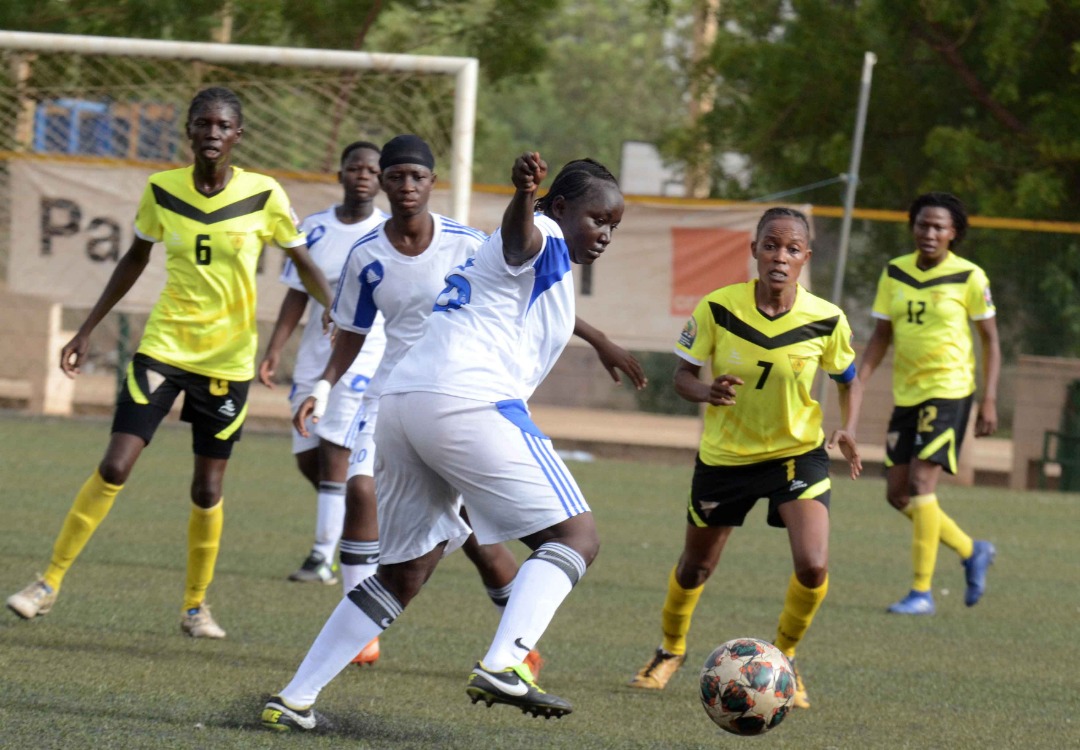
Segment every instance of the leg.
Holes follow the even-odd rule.
[[[44,577],[45,582],[57,592],[60,588],[64,575],[109,511],[116,496],[129,476],[146,443],[143,439],[135,435],[123,433],[113,433],[105,454],[95,474],[88,479],[78,494],[55,543],[51,561]]]
[[[733,527],[701,527],[688,523],[685,534],[684,548],[676,565],[669,575],[667,592],[661,614],[663,640],[653,655],[628,683],[632,688],[663,690],[686,659],[686,637],[690,628],[692,616],[703,590],[705,583],[715,570]]]
[[[317,582],[329,585],[337,583],[332,564],[334,553],[342,534],[345,512],[345,499],[349,449],[324,439],[320,439],[317,451],[317,501],[315,535],[312,550],[299,569],[289,575],[289,580],[300,582]]]
[[[443,553],[441,544],[422,557],[408,562],[380,566],[377,574],[364,580],[342,600],[326,622],[292,680],[271,702],[281,701],[287,709],[304,711],[314,703],[320,691],[349,664],[359,649],[380,635],[401,613],[431,575]],[[264,711],[263,723],[271,727],[276,720],[268,721]]]
[[[193,505],[189,519],[188,534],[188,558],[181,627],[183,632],[193,637],[225,638],[225,631],[220,628],[210,615],[208,606],[204,602],[207,589],[212,580],[219,550],[223,524],[223,481],[229,458],[196,455],[194,461],[194,474],[191,487],[191,498]]]
[[[801,499],[779,505],[778,511],[788,531],[792,554],[794,571],[789,581],[783,609],[779,619],[775,644],[791,661],[796,677],[795,707],[805,709],[810,707],[806,689],[795,661],[796,648],[809,628],[828,591],[828,545],[829,523],[828,507],[814,499]]]
[[[317,489],[320,478],[320,454],[318,449],[310,449],[296,453],[295,456],[297,467],[301,474],[311,485]]]
[[[364,409],[367,417],[354,439],[354,449],[348,459],[345,475],[347,479],[343,524],[340,543],[340,556],[342,581],[345,592],[349,592],[363,579],[374,574],[380,559],[377,501],[375,492],[374,469],[376,453],[374,443],[374,430],[376,425],[377,409]]]

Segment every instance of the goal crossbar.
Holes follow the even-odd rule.
[[[449,75],[455,78],[454,108],[451,145],[451,211],[454,219],[468,223],[472,176],[472,169],[478,77],[478,60],[467,57],[432,56],[214,43],[120,38],[10,31],[0,31],[0,50],[63,52],[88,55],[122,55],[132,57],[201,61],[217,63],[248,63],[282,66],[355,70],[387,70]]]

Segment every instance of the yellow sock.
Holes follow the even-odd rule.
[[[662,613],[663,649],[669,653],[677,655],[686,654],[686,636],[689,630],[693,612],[704,588],[704,584],[694,589],[684,589],[677,582],[674,567],[669,577],[668,589]]]
[[[186,580],[183,606],[185,610],[197,607],[203,602],[207,588],[212,580],[223,527],[223,502],[219,501],[216,505],[206,510],[194,505],[190,513],[188,535],[188,556]]]
[[[941,511],[940,539],[941,543],[957,552],[961,559],[968,559],[973,553],[973,540],[948,515]]]
[[[809,588],[800,583],[796,576],[792,573],[785,598],[784,607],[779,619],[775,644],[788,658],[794,658],[796,648],[808,629],[828,590],[828,575],[822,584],[815,588]]]
[[[914,576],[913,591],[929,592],[936,563],[937,550],[941,537],[942,515],[935,493],[911,496],[909,505],[912,509],[913,531],[912,558]]]
[[[944,511],[940,511],[941,518],[940,537],[941,543],[957,552],[961,559],[965,560],[973,554],[973,541]],[[909,518],[914,520],[914,507],[910,504],[901,511]]]
[[[58,591],[67,571],[111,508],[116,496],[123,486],[110,484],[103,479],[96,468],[79,491],[64,521],[60,532],[55,542],[50,563],[43,578],[46,584]]]

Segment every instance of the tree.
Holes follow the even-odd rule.
[[[1075,0],[1019,0],[1005,4],[981,0],[921,0],[917,2],[814,0],[726,0],[721,4],[718,39],[706,64],[687,74],[708,77],[717,91],[714,109],[695,132],[675,128],[666,143],[670,155],[691,160],[695,138],[708,138],[717,150],[744,153],[751,164],[750,182],[745,187],[712,164],[715,196],[747,197],[812,183],[846,171],[863,51],[872,49],[878,56],[862,160],[859,202],[873,207],[904,208],[918,192],[943,188],[960,195],[974,214],[1067,220],[1080,216],[1080,76],[1080,3]],[[1065,239],[1052,253],[1046,236],[983,231],[973,233],[966,249],[990,271],[998,301],[1013,327],[1012,346],[1031,352],[1080,354],[1080,321],[1075,301],[1080,285],[1080,244]],[[880,258],[895,255],[908,239],[894,227],[877,227],[865,245]],[[1035,313],[1029,300],[1043,300]]]

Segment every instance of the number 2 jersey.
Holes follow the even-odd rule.
[[[821,408],[810,393],[818,367],[843,384],[855,379],[855,355],[851,345],[851,329],[843,312],[838,307],[798,286],[794,307],[774,319],[763,314],[755,304],[755,281],[726,286],[710,293],[699,302],[681,334],[674,353],[698,366],[711,365],[712,379],[723,374],[735,375],[745,382],[736,388],[736,403],[731,406],[706,406],[699,456],[705,464],[717,466],[742,465],[799,455],[818,447],[824,439]]]
[[[334,323],[345,330],[368,335],[380,311],[385,320],[386,348],[380,364],[365,393],[365,405],[378,398],[389,375],[420,337],[426,320],[431,315],[435,299],[444,286],[447,273],[473,256],[486,238],[485,233],[432,212],[433,234],[429,247],[418,256],[407,256],[395,249],[386,235],[386,223],[382,224],[354,244],[345,263],[331,312]]]
[[[988,279],[982,269],[973,263],[950,252],[937,266],[923,271],[917,267],[918,252],[891,260],[880,277],[872,312],[873,318],[891,321],[894,350],[893,369],[894,402],[898,406],[914,406],[932,398],[961,399],[973,394],[976,386],[973,339],[969,321],[988,319],[995,315]]]
[[[552,367],[572,335],[577,317],[570,254],[558,223],[540,214],[533,218],[544,239],[540,252],[521,266],[509,266],[504,259],[501,228],[478,249],[476,256],[446,274],[443,291],[434,299],[434,310],[425,325],[423,335],[398,365],[385,386],[383,393],[432,392],[481,401],[527,400]]]
[[[244,381],[253,379],[257,346],[256,309],[256,265],[264,244],[272,240],[285,249],[305,245],[306,237],[297,228],[296,219],[283,188],[273,178],[232,167],[233,175],[223,190],[209,197],[194,189],[193,166],[151,174],[136,213],[135,234],[144,240],[165,245],[167,280],[150,316],[137,351],[165,363],[199,375],[233,381]]]

